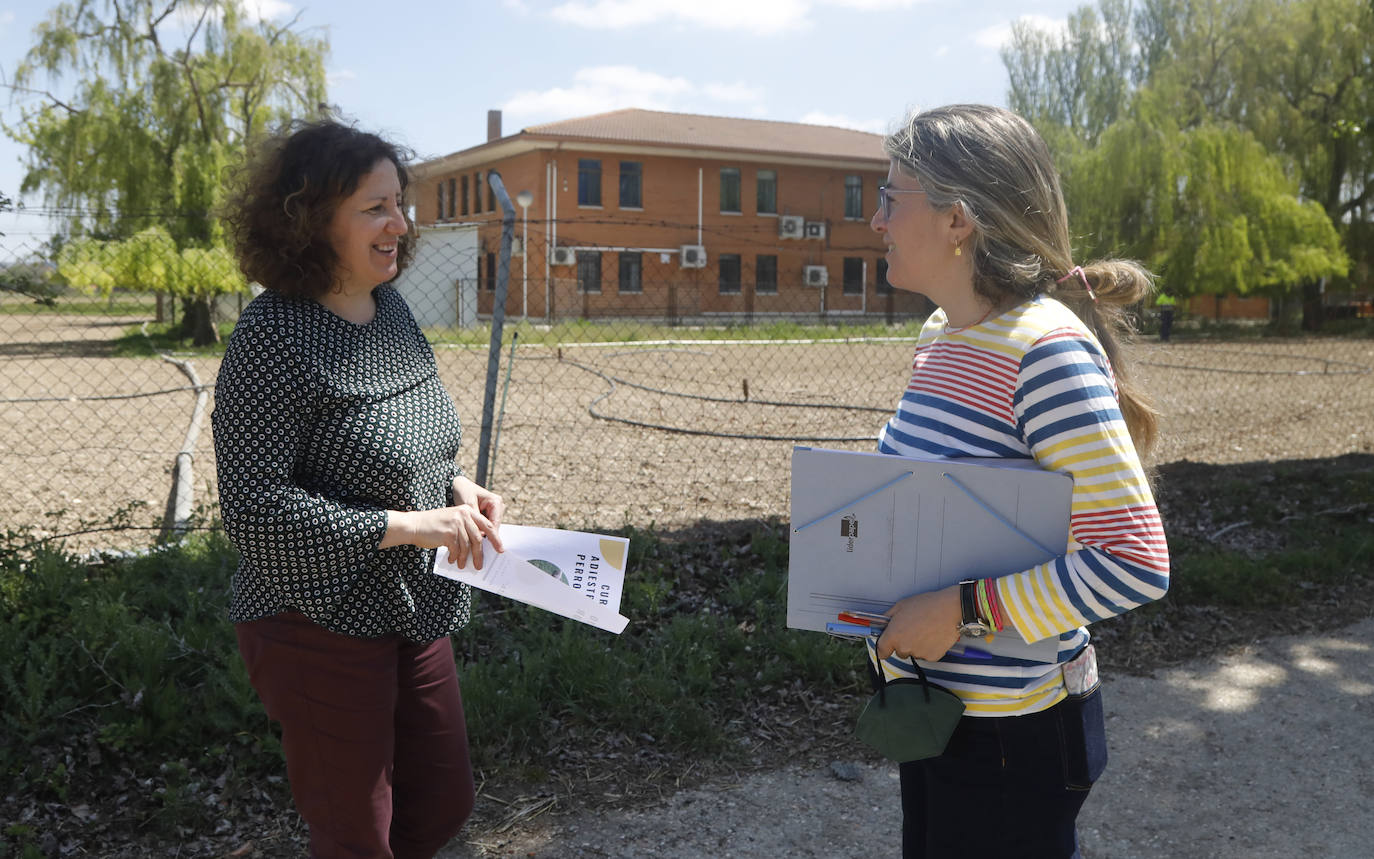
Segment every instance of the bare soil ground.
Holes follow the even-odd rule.
[[[910,362],[910,342],[841,341],[777,344],[701,342],[666,345],[535,345],[519,348],[507,385],[503,363],[493,431],[496,443],[487,481],[508,500],[511,521],[541,524],[680,527],[703,519],[717,521],[785,515],[792,443],[866,450],[903,389]],[[124,510],[140,525],[157,525],[167,502],[174,458],[189,430],[195,395],[178,366],[159,359],[109,358],[109,342],[135,320],[44,316],[38,329],[30,316],[0,317],[0,523],[60,535],[103,526]],[[1374,449],[1374,340],[1309,339],[1218,344],[1145,342],[1134,347],[1138,380],[1153,394],[1163,415],[1161,442],[1154,461],[1228,463],[1323,457]],[[486,348],[438,348],[439,370],[465,421],[466,442],[460,460],[471,475],[476,472]],[[208,419],[197,436],[195,470],[196,503],[209,512],[215,500],[214,458]],[[147,532],[99,531],[68,538],[77,549],[146,544]],[[219,366],[215,359],[189,358],[203,382],[212,383]]]

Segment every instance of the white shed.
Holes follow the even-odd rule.
[[[473,224],[446,225],[419,226],[419,237],[412,263],[394,284],[408,303],[419,325],[423,328],[471,327],[477,324],[477,302],[479,263],[477,226]]]

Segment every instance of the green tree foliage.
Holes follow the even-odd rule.
[[[1107,128],[1098,146],[1078,153],[1066,167],[1073,179],[1065,188],[1076,234],[1082,236],[1084,258],[1120,255],[1143,259],[1173,295],[1221,292],[1281,291],[1285,286],[1342,274],[1349,264],[1334,226],[1317,203],[1299,199],[1295,180],[1285,173],[1280,159],[1267,151],[1247,132],[1232,125],[1208,124],[1182,130],[1158,117],[1150,121],[1125,119]]]
[[[1011,77],[1010,103],[1037,123],[1062,162],[1076,233],[1086,233],[1097,250],[1132,254],[1171,268],[1185,291],[1221,292],[1302,285],[1310,299],[1324,279],[1344,277],[1353,257],[1367,269],[1374,174],[1374,136],[1367,131],[1374,109],[1374,5],[1365,0],[1143,0],[1132,10],[1120,0],[1102,0],[1096,13],[1087,6],[1072,15],[1066,33],[1055,35],[1019,26],[1003,56]],[[1331,243],[1333,232],[1344,235],[1347,255]],[[1223,261],[1228,253],[1249,257]]]
[[[18,122],[4,130],[28,148],[28,169],[20,192],[42,191],[49,206],[71,210],[70,232],[75,236],[90,235],[129,241],[119,253],[150,249],[151,236],[133,238],[154,226],[181,251],[222,249],[223,239],[214,211],[221,198],[225,170],[242,156],[246,141],[275,122],[316,111],[324,101],[326,41],[299,31],[294,20],[282,25],[250,19],[239,0],[84,0],[59,4],[35,30],[35,42],[15,72],[11,91],[40,95],[36,106],[22,108]],[[165,249],[155,249],[146,274],[202,309],[185,314],[200,344],[217,338],[208,310],[209,300],[226,289],[242,288],[242,278],[227,278],[219,267],[223,254],[197,255],[207,269],[181,264],[165,269]]]

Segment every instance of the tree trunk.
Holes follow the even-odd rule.
[[[1324,319],[1323,298],[1325,282],[1325,277],[1317,281],[1311,281],[1303,284],[1303,306],[1302,329],[1306,331],[1321,331]]]
[[[214,298],[203,298],[183,299],[183,319],[179,336],[183,339],[190,338],[194,346],[205,346],[220,343],[220,338],[214,320]]]

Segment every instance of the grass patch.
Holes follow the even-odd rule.
[[[858,646],[785,628],[787,528],[778,520],[711,524],[671,533],[625,527],[632,544],[622,610],[633,622],[620,637],[485,594],[475,594],[474,622],[455,636],[475,765],[487,789],[506,796],[520,785],[576,785],[579,796],[642,795],[656,775],[779,762],[789,751],[846,741],[867,683]],[[277,739],[247,681],[224,611],[236,553],[221,534],[209,531],[177,547],[93,564],[50,547],[24,548],[15,534],[0,541],[0,731],[0,818],[30,821],[0,832],[0,857],[35,851],[43,832],[66,825],[76,805],[97,811],[88,844],[177,844],[199,856],[226,853],[210,831],[221,812],[260,832],[290,806]],[[1147,671],[1277,633],[1327,628],[1374,612],[1374,455],[1352,455],[1328,460],[1219,466],[1177,463],[1160,468],[1157,490],[1174,561],[1172,589],[1163,601],[1093,627],[1106,669]]]
[[[114,341],[112,353],[113,357],[156,357],[159,353],[174,352],[178,354],[202,357],[221,357],[234,327],[234,322],[221,322],[216,326],[220,336],[220,343],[199,347],[193,345],[191,339],[180,336],[181,327],[179,323],[153,323],[131,326],[118,338]]]

